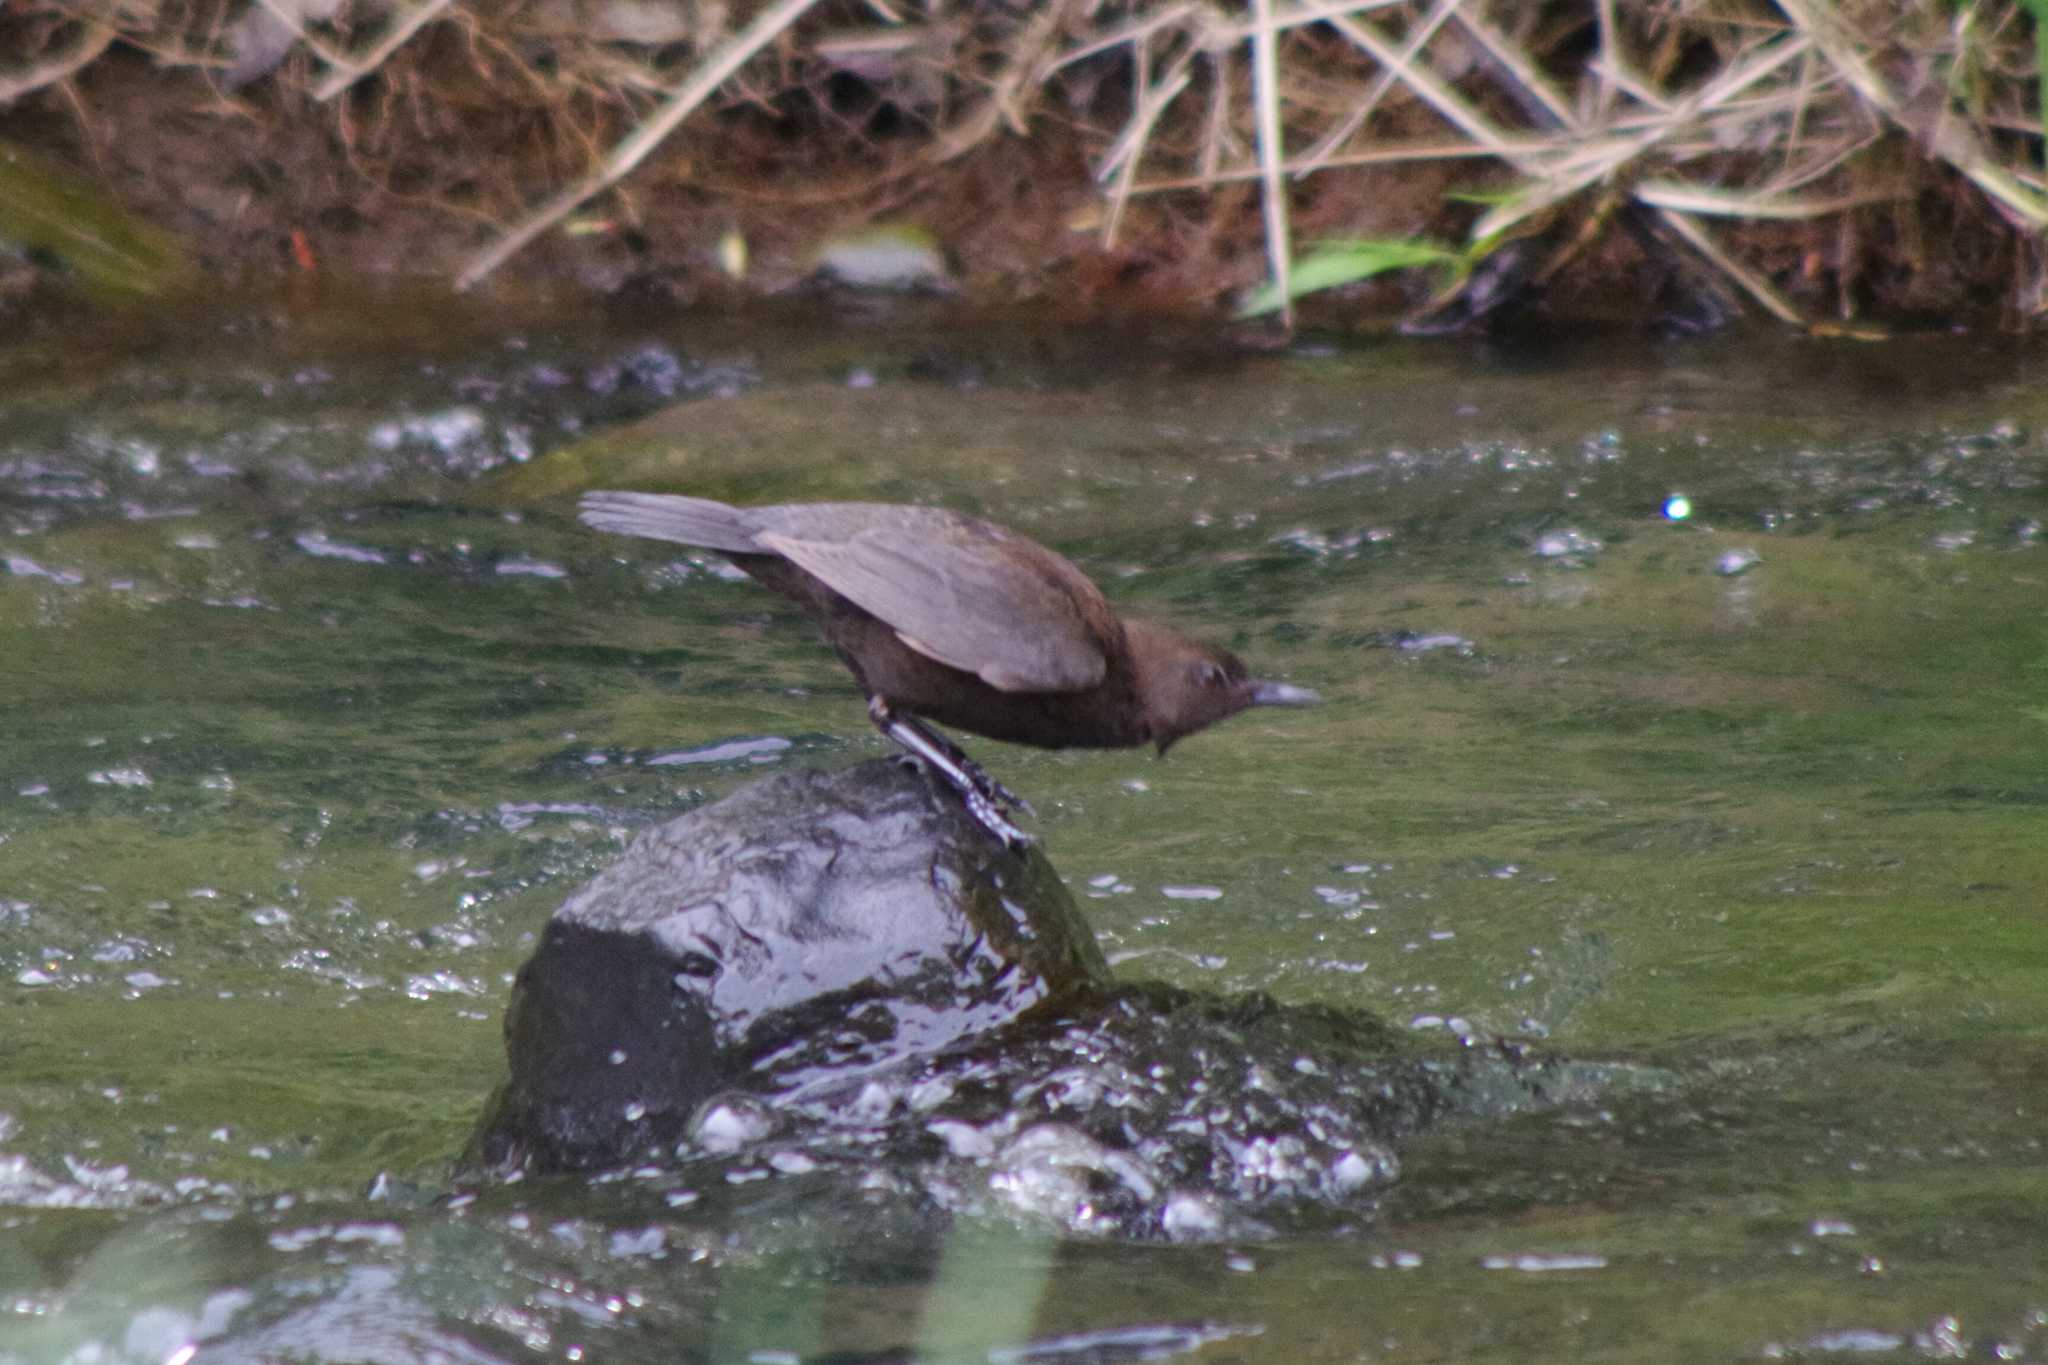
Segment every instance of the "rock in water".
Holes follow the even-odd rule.
[[[877,760],[837,773],[786,771],[640,835],[617,862],[572,895],[557,911],[515,985],[505,1025],[511,1076],[491,1100],[467,1159],[496,1170],[588,1169],[666,1157],[706,1098],[730,1089],[775,1098],[996,1028],[1034,1006],[1107,981],[1107,970],[1090,931],[1042,854],[1013,858],[994,846],[958,807],[897,761]]]

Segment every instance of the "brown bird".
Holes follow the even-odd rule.
[[[748,575],[803,607],[869,698],[869,716],[882,733],[946,779],[985,829],[1010,847],[1027,847],[1032,840],[1008,818],[1007,806],[1031,810],[926,721],[997,739],[1049,748],[1107,748],[1154,744],[1161,755],[1177,740],[1252,706],[1305,706],[1321,699],[1309,689],[1249,678],[1237,657],[1163,625],[1119,616],[1085,574],[1065,558],[1002,525],[938,508],[875,503],[816,503],[743,508],[694,497],[611,491],[586,494],[579,515],[591,528],[717,550]]]

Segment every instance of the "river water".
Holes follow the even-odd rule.
[[[392,325],[331,334],[254,311],[100,349],[0,357],[0,1361],[1240,1361],[2048,1357],[2048,545],[2048,400],[2042,361],[1991,339],[1353,343],[1244,354],[1189,338],[977,328],[916,315],[576,329],[472,322],[455,341]],[[969,746],[1039,810],[1037,829],[1121,976],[1370,1011],[1449,1053],[1504,1036],[1572,1060],[1595,1082],[1564,1104],[1453,1123],[1407,1145],[1389,1191],[1233,1241],[1090,1238],[1024,1213],[944,1222],[783,1169],[651,1209],[626,1176],[456,1190],[447,1173],[503,1063],[498,1028],[509,982],[550,910],[640,827],[726,793],[775,764],[843,765],[881,751],[851,684],[792,609],[706,558],[587,534],[569,513],[580,488],[687,487],[740,502],[846,496],[938,502],[1002,519],[1076,558],[1123,607],[1199,627],[1269,674],[1322,690],[1322,708],[1250,713],[1154,758]]]

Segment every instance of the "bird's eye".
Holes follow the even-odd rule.
[[[1220,688],[1226,685],[1227,677],[1224,669],[1214,661],[1203,660],[1196,665],[1194,671],[1194,679],[1198,686],[1205,688]]]

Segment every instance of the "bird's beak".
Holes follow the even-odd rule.
[[[1312,690],[1281,682],[1262,680],[1253,680],[1250,685],[1250,704],[1256,706],[1282,706],[1297,707],[1319,704],[1322,700],[1320,694]]]

